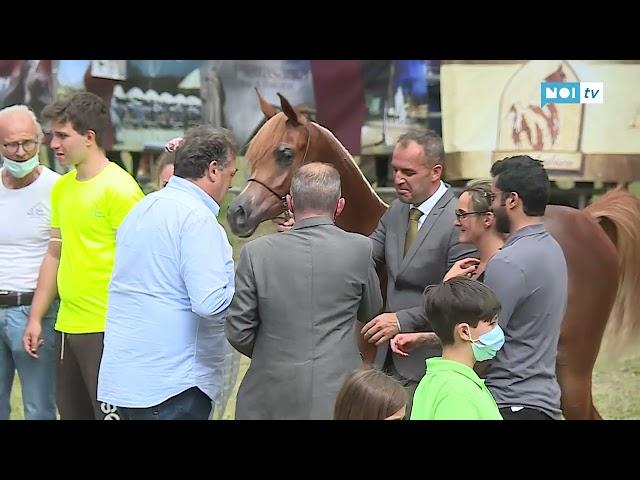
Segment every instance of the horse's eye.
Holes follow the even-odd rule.
[[[283,163],[291,163],[292,160],[294,155],[293,151],[290,147],[282,146],[278,148],[278,160]]]

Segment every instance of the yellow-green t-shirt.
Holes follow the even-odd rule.
[[[62,240],[61,258],[57,274],[57,285],[61,302],[55,327],[58,331],[75,334],[104,332],[107,309],[108,288],[114,263],[116,236],[116,231],[131,209],[144,195],[132,176],[112,161],[96,176],[86,181],[76,180],[77,171],[73,170],[61,177],[51,191],[51,227],[60,229]]]
[[[411,415],[411,420],[503,420],[501,415],[494,399],[484,382],[470,367],[459,362],[439,357],[434,357],[426,360],[427,371],[416,389],[413,399]]]

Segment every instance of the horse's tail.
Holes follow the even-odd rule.
[[[619,280],[617,294],[607,325],[605,337],[605,350],[610,350],[614,353],[620,353],[623,348],[640,336],[640,200],[620,187],[608,192],[585,208],[585,212],[598,221],[616,247],[618,253],[619,273]]]

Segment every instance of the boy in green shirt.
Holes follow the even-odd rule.
[[[492,290],[479,281],[456,277],[441,284],[427,286],[425,293],[425,313],[443,346],[442,357],[434,357],[426,360],[427,369],[415,392],[411,420],[502,420],[495,401],[485,384],[473,370],[475,362],[492,359],[504,343],[504,334],[497,322],[500,304]]]

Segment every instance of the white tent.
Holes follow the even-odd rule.
[[[182,105],[183,105],[187,104],[187,100],[185,96],[183,94],[179,93],[174,97],[175,103]]]
[[[146,97],[145,96],[142,90],[138,87],[132,87],[127,93],[127,97],[130,99],[135,99],[142,100]]]
[[[160,96],[155,90],[151,89],[147,91],[145,95],[145,98],[150,101],[158,101],[160,100]]]
[[[164,103],[176,103],[174,96],[167,92],[162,92],[164,93],[160,94],[159,101],[163,102]]]
[[[191,95],[186,98],[186,100],[188,105],[193,105],[200,106],[202,103],[201,99],[195,96]]]
[[[178,86],[179,89],[188,90],[198,90],[201,88],[200,75],[200,69],[195,69],[190,73],[182,80]]]
[[[116,85],[114,88],[113,95],[115,98],[122,99],[126,98],[127,95],[126,94],[124,91],[123,87],[120,85]]]

